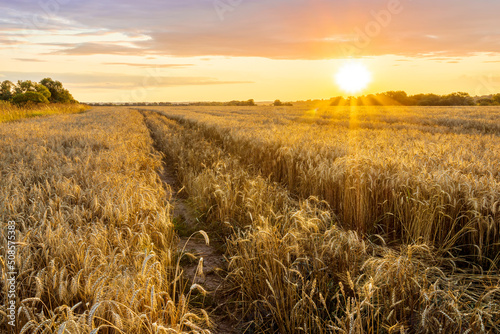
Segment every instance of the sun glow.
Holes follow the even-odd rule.
[[[372,80],[371,72],[362,63],[356,62],[350,62],[343,65],[335,75],[335,80],[339,87],[343,90],[348,93],[356,93],[361,91],[365,89]]]

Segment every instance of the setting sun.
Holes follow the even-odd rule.
[[[362,64],[358,62],[351,62],[343,65],[335,75],[335,80],[339,87],[343,90],[348,93],[356,93],[361,91],[365,89],[371,81],[372,77],[370,71]]]

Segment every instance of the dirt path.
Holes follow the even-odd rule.
[[[229,312],[224,312],[227,302],[222,290],[226,273],[227,264],[220,249],[217,245],[216,238],[211,236],[210,231],[206,231],[209,236],[210,244],[207,245],[204,238],[201,234],[196,232],[203,229],[200,223],[196,218],[188,204],[181,187],[177,180],[174,167],[164,160],[162,169],[159,173],[160,178],[164,182],[170,204],[174,207],[172,215],[176,226],[176,230],[180,237],[178,245],[179,252],[183,251],[195,255],[197,259],[186,262],[181,260],[184,276],[192,283],[200,284],[208,293],[208,297],[205,301],[204,307],[209,313],[216,326],[211,332],[221,334],[232,334],[241,333],[238,329],[238,322],[229,317]],[[196,274],[200,258],[203,258],[203,275]]]
[[[179,251],[183,251],[196,255],[198,259],[203,257],[203,267],[204,275],[195,279],[195,275],[199,260],[193,261],[183,266],[185,276],[195,283],[202,284],[204,288],[211,292],[216,293],[218,289],[222,284],[226,266],[224,259],[220,251],[216,247],[211,244],[207,245],[202,235],[196,233],[199,229],[200,225],[186,201],[178,192],[180,190],[175,176],[164,162],[160,177],[167,186],[168,198],[173,207],[173,216],[180,234],[180,239],[178,245]],[[194,235],[190,238],[193,233]]]

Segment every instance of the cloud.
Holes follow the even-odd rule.
[[[98,89],[137,89],[138,87],[151,88],[180,87],[178,86],[198,86],[217,85],[240,84],[251,84],[251,81],[223,81],[212,78],[198,77],[158,77],[156,78],[150,78],[145,82],[143,77],[142,80],[127,82],[103,82],[85,83],[81,84],[77,83],[68,83],[68,86],[81,89],[89,89],[93,90]]]
[[[160,69],[145,71],[145,75],[131,75],[111,73],[106,74],[100,73],[88,73],[84,74],[78,73],[67,73],[63,74],[43,73],[3,72],[4,76],[13,80],[30,80],[39,81],[44,78],[49,77],[64,82],[65,86],[74,88],[91,89],[134,89],[138,87],[153,88],[165,87],[188,86],[222,85],[231,84],[250,84],[254,82],[250,81],[243,81],[221,80],[209,77],[180,77],[166,76]]]
[[[23,43],[25,42],[13,40],[8,38],[4,38],[0,37],[0,49],[2,49],[8,47],[15,47],[26,43]]]
[[[62,47],[62,49],[51,52],[47,54],[64,55],[93,55],[97,54],[118,55],[133,55],[138,56],[145,55],[147,51],[136,47],[120,45],[112,43],[82,43],[75,45],[59,43],[55,44],[48,44],[57,47]]]
[[[30,58],[13,58],[16,60],[26,62],[44,62],[46,61],[38,59]]]
[[[107,43],[93,41],[82,43],[66,43],[55,54],[74,55],[108,54],[117,55],[226,56],[254,56],[281,59],[313,59],[342,58],[350,56],[397,55],[412,57],[433,55],[446,56],[466,56],[475,53],[500,53],[500,27],[497,23],[497,14],[500,10],[500,2],[488,0],[468,1],[444,0],[438,2],[429,0],[414,1],[406,0],[392,0],[400,3],[396,11],[384,0],[329,1],[325,0],[261,0],[233,2],[231,10],[217,11],[212,0],[154,0],[107,2],[98,0],[70,1],[52,7],[50,12],[27,1],[12,2],[7,16],[16,14],[24,20],[45,15],[47,24],[40,26],[39,30],[69,29],[73,27],[95,31],[96,40],[105,32],[113,32],[136,37],[127,44]],[[0,29],[17,27],[12,20],[0,20]],[[23,30],[18,26],[18,34]]]
[[[121,63],[117,62],[115,63],[111,62],[103,63],[105,65],[112,65],[129,66],[133,67],[152,68],[182,68],[187,67],[194,66],[194,64],[155,64],[135,63]]]

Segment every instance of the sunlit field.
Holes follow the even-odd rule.
[[[350,107],[318,109],[265,107],[214,110],[207,108],[171,108],[155,109],[187,130],[195,132],[240,163],[245,171],[249,171],[283,187],[296,199],[306,199],[313,196],[327,203],[343,228],[354,230],[366,236],[381,235],[391,244],[421,242],[437,247],[443,252],[451,252],[469,257],[473,262],[494,260],[499,251],[497,223],[499,218],[500,192],[500,142],[496,139],[500,132],[500,108],[466,108]]]
[[[15,221],[17,249],[15,264],[17,274],[16,305],[17,323],[13,326],[7,326],[8,286],[6,282],[7,263],[2,261],[0,332],[40,333],[164,333],[181,332],[207,325],[208,319],[202,310],[194,310],[187,302],[191,293],[176,269],[176,251],[175,237],[165,190],[156,173],[161,163],[161,156],[152,150],[152,142],[142,116],[135,111],[104,109],[81,114],[45,117],[0,125],[0,219],[2,223],[0,247],[3,259],[7,259],[7,221]]]
[[[49,115],[62,114],[79,113],[89,109],[87,106],[79,104],[63,104],[41,105],[34,105],[26,107],[20,107],[4,101],[0,101],[0,123],[14,121],[22,119]]]
[[[470,108],[344,107],[314,108],[305,107],[176,108],[168,107],[144,108],[147,122],[162,152],[176,162],[178,176],[194,204],[212,228],[227,237],[228,274],[236,318],[249,322],[249,328],[258,332],[301,333],[379,333],[388,332],[431,333],[477,333],[498,331],[500,319],[500,280],[498,275],[500,180],[499,108]]]
[[[16,222],[17,333],[225,333],[218,322],[222,319],[233,326],[233,333],[494,333],[500,330],[500,107],[313,107],[305,104],[293,107],[103,107],[79,114],[50,116],[0,124],[0,220]],[[216,244],[220,253],[222,282],[215,292],[195,278],[204,275],[203,259],[180,248],[178,239],[202,229],[202,240]],[[13,329],[6,324],[9,286],[6,282],[7,264],[2,260],[2,305],[0,311],[2,333]],[[175,196],[186,202],[195,223],[187,223],[174,214]],[[160,173],[170,168],[178,187],[173,192]],[[8,253],[8,228],[1,229],[0,253]],[[187,265],[198,262],[194,279],[186,272]]]

